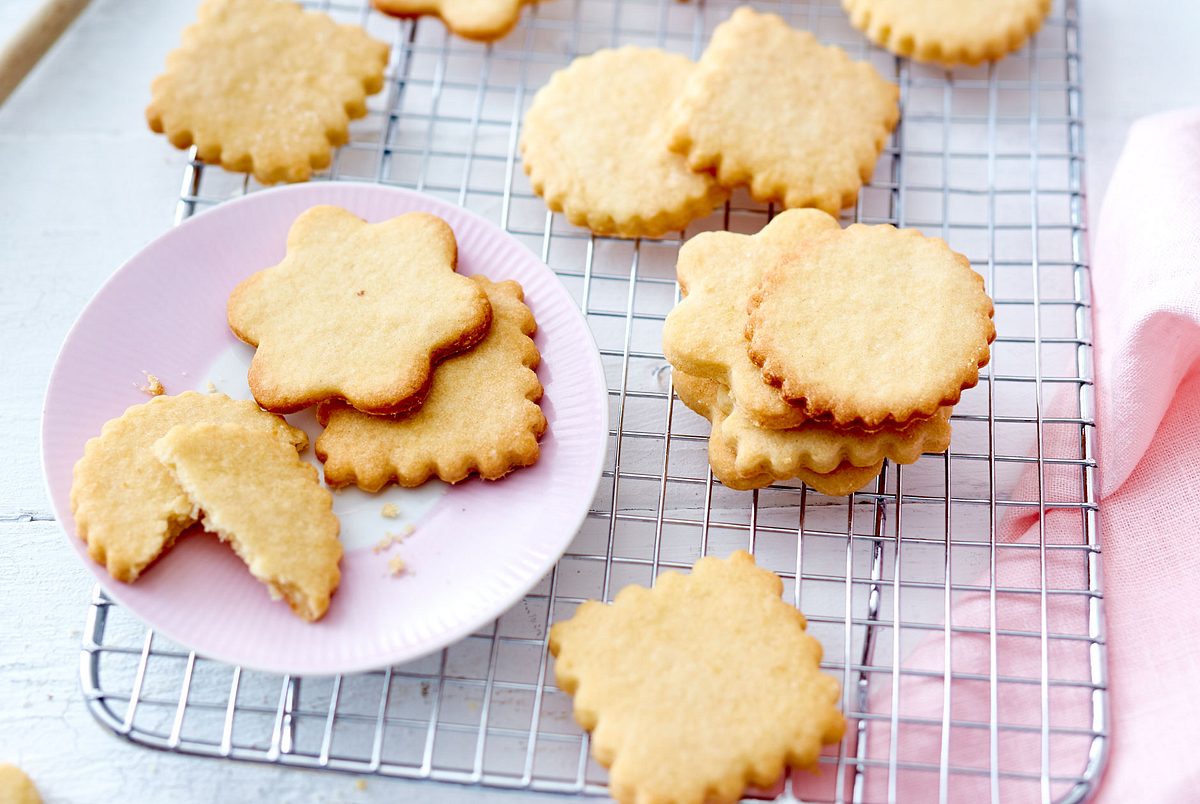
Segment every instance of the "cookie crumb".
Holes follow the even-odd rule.
[[[389,562],[388,566],[389,574],[393,576],[397,576],[405,572],[407,568],[405,563],[400,556],[394,556]]]
[[[159,379],[154,375],[148,372],[143,372],[146,378],[146,385],[139,386],[139,390],[151,396],[162,396],[165,392],[165,388]]]
[[[357,790],[361,792],[367,790],[367,782],[363,779],[357,779],[354,785]]]
[[[386,518],[397,518],[400,514],[400,509],[394,503],[386,503],[381,510],[381,515]]]
[[[209,380],[206,385],[206,389],[208,393],[217,393],[219,388],[215,385],[213,381]]]
[[[394,544],[399,544],[403,542],[405,538],[415,532],[415,528],[412,524],[407,524],[398,532],[388,532],[379,540],[373,548],[373,552],[377,554],[386,551]]]

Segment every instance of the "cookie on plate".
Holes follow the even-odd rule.
[[[427,398],[420,409],[403,417],[370,416],[337,401],[324,402],[318,409],[318,419],[326,428],[315,443],[316,455],[325,463],[325,481],[334,487],[354,483],[366,491],[376,491],[392,480],[403,486],[418,486],[433,477],[455,484],[474,472],[487,480],[497,480],[516,468],[534,464],[540,455],[538,441],[547,424],[538,403],[543,390],[534,370],[541,359],[532,337],[537,327],[533,316],[523,301],[522,287],[514,281],[495,283],[481,276],[472,277],[489,298],[494,315],[487,336],[473,349],[444,361],[435,371]]]
[[[317,469],[300,458],[293,448],[273,436],[236,425],[203,423],[177,425],[154,443],[152,452],[173,475],[191,503],[191,515],[235,550],[256,578],[266,584],[273,598],[283,598],[297,615],[311,622],[323,617],[340,579],[339,563],[344,552],[338,538],[339,522],[332,512],[332,493],[320,483]]]
[[[677,277],[684,298],[667,316],[663,330],[663,351],[674,368],[693,376],[713,380],[729,388],[738,407],[758,426],[780,429],[798,426],[807,418],[801,410],[785,401],[777,388],[765,383],[760,368],[749,359],[745,334],[748,302],[766,269],[784,255],[801,248],[820,233],[840,229],[836,219],[816,209],[783,211],[756,235],[745,235],[727,232],[705,232],[689,239],[678,252]]]
[[[426,392],[435,362],[469,348],[483,338],[491,321],[491,308],[483,288],[455,271],[458,247],[450,225],[430,214],[413,212],[371,225],[345,210],[334,206],[316,206],[299,215],[288,233],[286,258],[279,264],[256,273],[235,288],[227,302],[228,322],[235,335],[256,348],[249,372],[249,385],[256,400],[267,410],[287,414],[331,398],[345,399],[352,407],[374,414],[393,414],[418,408]]]
[[[872,461],[867,460],[872,451],[867,436],[856,450],[844,450],[845,443],[854,438],[840,438],[828,432],[828,426],[806,423],[796,430],[765,430],[743,420],[730,423],[731,418],[737,415],[727,392],[718,383],[689,376],[677,371],[673,373],[674,389],[685,405],[710,421],[712,426],[708,443],[708,459],[714,476],[723,484],[735,490],[751,490],[765,487],[779,481],[798,479],[823,494],[830,496],[844,496],[862,489],[881,473],[886,450],[874,447],[879,456]],[[844,452],[852,452],[859,465],[840,455]],[[804,460],[811,457],[820,470],[805,465]],[[945,432],[948,441],[949,429],[946,425]]]
[[[831,229],[811,238],[805,248],[777,259],[763,275],[749,302],[747,332],[750,359],[762,368],[762,376],[808,417],[828,417],[837,425],[875,427],[931,417],[939,408],[957,403],[963,390],[977,384],[980,368],[988,363],[995,332],[992,301],[985,292],[983,278],[971,268],[969,261],[939,238],[929,238],[914,230],[856,224],[844,230]]]
[[[168,55],[165,72],[154,80],[146,118],[153,131],[166,134],[172,144],[182,149],[195,145],[199,159],[235,171],[251,172],[262,183],[306,181],[313,171],[330,165],[332,148],[348,140],[348,120],[366,115],[365,98],[381,89],[390,48],[353,25],[338,24],[327,15],[279,0],[205,0],[198,11],[198,21],[185,30],[179,47]]]
[[[543,197],[551,210],[563,212],[570,222],[602,235],[625,237],[656,237],[686,227],[689,222],[708,213],[728,197],[709,174],[690,171],[684,158],[666,147],[667,110],[696,66],[686,57],[661,50],[633,47],[603,50],[574,60],[568,67],[556,72],[536,96],[524,119],[521,143],[522,162],[535,192]]]
[[[689,576],[671,571],[659,576],[653,589],[628,585],[610,605],[595,601],[583,602],[570,620],[553,625],[548,639],[558,686],[574,696],[574,718],[590,733],[594,759],[610,769],[610,792],[618,802],[737,802],[748,785],[772,785],[787,767],[815,766],[822,745],[840,740],[845,723],[838,709],[839,683],[819,670],[822,645],[806,631],[805,616],[781,599],[782,583],[776,574],[757,567],[751,555],[740,551],[723,560],[710,557],[699,559]]]
[[[373,0],[374,7],[387,14],[402,18],[412,18],[428,15],[439,17],[450,31],[467,39],[488,42],[501,38],[511,31],[519,19],[522,7],[535,0]]]
[[[692,170],[714,172],[719,183],[730,188],[746,184],[756,201],[781,203],[787,207],[815,207],[836,215],[840,209],[854,204],[862,183],[870,178],[879,155],[899,119],[898,88],[865,62],[856,62],[836,46],[823,46],[808,32],[792,29],[779,15],[760,13],[744,5],[715,29],[712,39],[673,107],[668,146],[686,157]]]
[[[106,423],[98,436],[89,440],[79,461],[75,464],[71,492],[71,505],[79,536],[87,543],[89,556],[106,567],[111,576],[122,582],[133,582],[150,563],[171,546],[178,535],[197,520],[185,492],[152,452],[152,445],[177,424],[205,422],[226,423],[267,434],[294,452],[306,449],[308,441],[304,432],[288,425],[282,418],[263,411],[251,401],[233,400],[221,393],[205,394],[190,391],[174,396],[157,396],[147,402],[129,407],[122,415]]]
[[[841,0],[852,24],[877,44],[899,55],[951,67],[963,64],[976,65],[986,60],[994,60],[1021,48],[1031,35],[1040,28],[1052,5],[1051,0],[928,0]]]

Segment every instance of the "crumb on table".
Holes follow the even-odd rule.
[[[155,375],[148,372],[143,372],[146,378],[146,384],[138,387],[140,391],[152,396],[159,396],[165,394],[165,388],[159,379]]]
[[[400,514],[399,508],[393,503],[387,503],[382,506],[381,515],[387,518],[397,518]]]
[[[359,792],[367,790],[367,784],[366,780],[362,779],[357,779],[355,782],[355,787]]]

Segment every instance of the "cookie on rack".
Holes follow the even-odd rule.
[[[267,410],[286,414],[332,398],[341,398],[357,409],[374,414],[393,414],[418,408],[427,390],[434,363],[469,348],[483,338],[491,321],[491,307],[481,285],[455,272],[458,247],[452,230],[443,220],[427,213],[411,212],[373,225],[336,206],[316,206],[299,215],[288,233],[286,258],[276,266],[262,270],[236,286],[228,301],[228,323],[238,338],[257,348],[249,372],[249,385],[256,400]]]
[[[854,204],[862,184],[870,178],[879,155],[899,118],[898,89],[868,63],[855,61],[836,46],[822,46],[812,34],[791,28],[779,15],[757,12],[743,5],[715,29],[709,45],[673,106],[668,146],[685,156],[692,170],[714,172],[719,183],[729,188],[746,184],[756,201],[781,203],[787,207],[815,207],[836,215],[840,209]]]
[[[515,281],[494,283],[483,277],[473,277],[489,298],[494,314],[487,336],[473,349],[443,362],[434,373],[428,396],[420,409],[405,417],[370,416],[337,401],[324,402],[318,409],[318,419],[326,428],[315,443],[316,454],[325,463],[325,481],[335,487],[353,483],[372,493],[393,480],[403,486],[418,486],[433,477],[455,484],[474,472],[487,480],[499,479],[516,468],[534,464],[539,456],[538,440],[546,428],[546,420],[538,404],[543,389],[534,370],[541,358],[532,338],[537,327],[531,310],[524,304],[522,287]]]
[[[489,42],[502,38],[512,30],[518,21],[523,6],[536,0],[372,0],[375,8],[389,15],[404,18],[412,18],[429,15],[438,17],[452,33],[465,38],[482,42]]]
[[[994,60],[1019,49],[1040,28],[1052,5],[1051,0],[928,0],[841,0],[854,26],[875,43],[899,55],[948,67],[978,64],[986,60]]]
[[[725,485],[736,490],[751,490],[765,487],[779,481],[798,479],[823,494],[830,496],[845,496],[861,489],[877,477],[881,471],[886,450],[875,447],[880,456],[871,461],[867,460],[872,448],[863,444],[853,451],[853,459],[841,458],[843,448],[834,445],[838,439],[826,425],[820,425],[826,432],[815,438],[806,430],[811,424],[801,425],[800,431],[794,430],[766,430],[744,422],[730,424],[730,419],[737,414],[725,390],[714,381],[691,377],[677,370],[672,375],[676,392],[685,405],[710,421],[711,429],[708,444],[709,463],[715,477]],[[919,454],[911,446],[904,452],[907,464],[916,460]],[[818,469],[805,465],[803,460],[812,456]]]
[[[225,423],[269,435],[294,453],[306,449],[308,441],[304,432],[288,425],[282,418],[263,411],[251,401],[234,400],[220,393],[206,394],[190,391],[174,396],[157,396],[147,402],[129,407],[122,415],[106,423],[99,434],[86,443],[83,455],[74,467],[71,504],[78,534],[87,543],[89,555],[119,581],[133,582],[147,566],[172,545],[177,536],[196,521],[193,508],[182,488],[152,452],[152,444],[178,424],[205,422]]]
[[[381,89],[390,48],[353,25],[337,24],[330,16],[279,0],[205,0],[198,11],[198,21],[184,31],[180,46],[169,54],[165,72],[155,79],[146,116],[150,127],[181,149],[196,145],[198,158],[233,171],[250,172],[262,183],[303,181],[330,164],[332,148],[348,141],[348,120],[366,115],[365,98]]]
[[[256,578],[266,584],[273,598],[283,598],[296,614],[309,622],[321,619],[340,580],[339,563],[344,552],[338,538],[340,523],[332,511],[332,494],[320,482],[317,470],[299,457],[295,449],[269,434],[230,424],[202,423],[177,425],[154,443],[152,450],[186,494],[192,505],[191,516],[200,520],[205,528],[230,544]]]
[[[855,224],[845,229],[829,230],[811,238],[803,249],[779,258],[766,271],[749,301],[746,331],[749,358],[762,369],[762,376],[808,417],[829,418],[835,425],[874,428],[932,416],[942,407],[957,403],[963,390],[977,384],[980,368],[988,363],[995,334],[992,302],[985,291],[983,278],[941,239],[925,237],[917,230]]]
[[[20,768],[10,764],[0,764],[0,800],[6,804],[42,804],[42,800],[32,780]]]
[[[667,316],[663,330],[663,353],[675,369],[693,376],[713,380],[729,388],[739,408],[758,426],[779,429],[795,427],[807,419],[801,410],[785,401],[777,388],[765,383],[760,369],[748,357],[746,336],[747,305],[766,268],[786,254],[796,250],[821,233],[840,229],[837,219],[816,209],[786,210],[753,236],[726,232],[704,232],[688,240],[679,251],[676,276],[684,297]]]
[[[564,213],[569,221],[601,235],[624,237],[656,237],[681,228],[725,201],[727,194],[708,173],[692,172],[684,158],[666,147],[667,110],[696,66],[687,57],[658,50],[631,46],[599,51],[577,59],[551,77],[550,82],[538,92],[524,119],[520,146],[523,165],[534,191],[545,199],[550,209]]]
[[[583,602],[570,620],[554,624],[548,637],[558,686],[573,696],[575,720],[590,733],[593,758],[610,769],[610,793],[619,802],[735,802],[749,785],[771,785],[789,767],[814,767],[822,745],[840,741],[846,723],[838,709],[839,683],[819,670],[822,645],[806,631],[805,616],[781,599],[783,584],[777,575],[756,565],[751,555],[740,550],[727,559],[701,558],[688,575],[670,571],[658,577],[652,589],[627,585],[610,605],[595,601]]]

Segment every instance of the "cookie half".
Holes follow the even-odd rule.
[[[387,14],[402,18],[412,18],[429,15],[439,17],[450,31],[465,38],[477,41],[490,42],[503,37],[514,28],[519,19],[522,7],[535,0],[373,0],[374,7]]]
[[[747,186],[756,201],[781,203],[787,207],[816,207],[836,216],[840,209],[854,204],[861,185],[870,178],[879,155],[899,118],[899,89],[865,62],[856,62],[836,46],[823,46],[810,33],[790,28],[779,15],[759,13],[744,5],[715,29],[710,43],[673,106],[668,142],[671,149],[686,156],[692,170],[713,172],[723,187]]]
[[[341,208],[318,205],[299,215],[288,233],[286,258],[279,264],[255,274],[234,288],[227,305],[228,323],[236,336],[257,348],[247,377],[255,399],[266,409],[281,413],[293,412],[331,398],[345,399],[354,408],[376,414],[391,414],[418,408],[426,392],[435,362],[475,345],[486,333],[492,317],[487,297],[478,284],[456,273],[457,247],[451,227],[435,215],[413,212],[371,225]]]
[[[366,115],[365,97],[381,90],[390,47],[352,25],[339,24],[327,15],[278,0],[205,0],[199,9],[197,22],[185,29],[180,46],[169,54],[165,72],[154,80],[146,118],[153,131],[166,134],[172,144],[182,149],[195,145],[200,159],[233,171],[250,172],[262,183],[303,181],[330,164],[332,148],[348,140],[348,120]]]
[[[338,537],[340,526],[332,511],[332,494],[321,484],[316,469],[299,457],[295,450],[270,435],[229,424],[179,424],[154,443],[153,453],[173,475],[191,502],[193,516],[224,542],[228,542],[258,580],[266,584],[273,598],[283,598],[297,615],[310,622],[323,617],[340,579],[339,563],[344,552]]]
[[[749,785],[771,785],[787,767],[814,767],[822,745],[840,740],[845,722],[838,709],[839,683],[820,671],[821,644],[806,632],[805,616],[781,599],[783,585],[778,575],[757,567],[750,554],[740,551],[723,560],[711,557],[699,559],[688,576],[672,571],[659,576],[653,589],[628,585],[610,605],[595,601],[583,602],[570,620],[554,624],[548,637],[558,686],[573,696],[575,720],[591,734],[592,755],[610,770],[610,793],[619,802],[735,802]]]
[[[367,415],[340,402],[324,402],[318,409],[318,419],[326,428],[315,444],[317,456],[325,463],[325,480],[334,487],[353,483],[368,491],[376,491],[392,480],[403,486],[418,486],[433,477],[455,484],[473,473],[494,481],[516,468],[534,464],[540,455],[538,440],[546,429],[546,420],[538,404],[543,389],[534,370],[541,358],[532,338],[537,326],[531,311],[524,303],[522,287],[515,281],[494,283],[484,277],[472,278],[487,295],[493,310],[492,324],[484,340],[469,351],[444,361],[435,371],[428,396],[420,409],[405,417],[384,417]]]
[[[852,24],[877,44],[897,54],[950,67],[964,64],[976,65],[986,60],[994,60],[1021,48],[1032,34],[1040,28],[1051,7],[1051,0],[868,0],[841,0]]]
[[[599,234],[622,237],[654,237],[685,228],[689,222],[710,212],[728,196],[711,175],[690,170],[685,159],[667,148],[667,110],[695,68],[693,62],[682,56],[655,49],[627,47],[600,51],[574,60],[568,67],[555,73],[537,94],[524,119],[521,143],[522,163],[534,189],[552,210],[563,212],[571,222]]]
[[[765,271],[783,256],[801,248],[816,235],[841,228],[835,218],[817,209],[783,211],[756,235],[745,235],[726,232],[705,232],[689,239],[679,251],[676,277],[684,297],[666,317],[663,330],[663,353],[675,369],[693,376],[713,380],[729,388],[736,403],[756,425],[778,429],[796,427],[807,419],[803,411],[785,400],[778,389],[764,381],[761,369],[749,359],[746,340],[747,306]]]
[[[748,304],[748,354],[769,383],[780,388],[783,397],[811,417],[828,416],[836,425],[874,428],[887,423],[902,424],[914,418],[930,418],[939,408],[957,403],[963,390],[977,384],[980,368],[988,363],[995,334],[992,302],[984,290],[984,281],[964,256],[952,251],[942,239],[925,237],[917,230],[855,224],[844,230],[831,230],[812,239],[804,249],[782,257],[766,271]]]
[[[230,424],[269,435],[294,453],[307,448],[307,436],[279,417],[263,411],[252,401],[233,400],[222,394],[187,392],[174,396],[160,396],[130,408],[104,425],[99,436],[88,441],[72,475],[71,504],[79,536],[87,543],[89,555],[119,581],[134,582],[142,571],[173,543],[176,537],[196,520],[193,507],[183,489],[152,452],[152,445],[176,425],[206,422]]]

